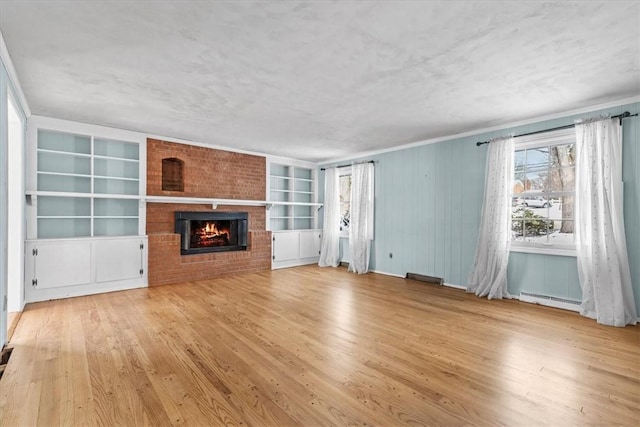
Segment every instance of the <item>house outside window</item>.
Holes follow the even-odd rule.
[[[519,251],[567,255],[575,254],[574,231],[575,167],[575,129],[570,129],[516,138],[515,143],[512,207],[512,250]]]

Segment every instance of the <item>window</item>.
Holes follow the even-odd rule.
[[[350,219],[351,197],[351,191],[352,177],[350,169],[342,171],[339,177],[340,203],[340,229],[343,234],[348,234]]]
[[[575,249],[574,238],[575,157],[575,130],[570,129],[518,138],[515,142],[512,211],[512,247],[516,250],[523,247],[567,250]]]

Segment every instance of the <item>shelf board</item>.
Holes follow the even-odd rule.
[[[273,203],[267,201],[257,200],[231,199],[204,198],[184,197],[155,196],[144,196],[140,198],[149,203],[166,203],[189,204],[211,204],[214,209],[219,205],[248,206],[269,206]]]
[[[74,152],[70,151],[65,151],[53,150],[49,149],[37,148],[37,152],[47,153],[58,154],[67,155],[77,157],[91,158],[91,154]]]
[[[139,182],[139,178],[133,178],[121,177],[111,176],[93,175],[94,178],[100,179],[104,179],[108,180],[112,179],[113,180],[130,181],[134,181]]]
[[[90,216],[78,216],[70,215],[67,215],[63,216],[37,216],[37,219],[89,219],[92,217]]]
[[[139,200],[151,203],[199,204],[210,204],[216,206],[220,205],[243,206],[264,206],[268,208],[275,205],[296,206],[310,206],[321,207],[323,203],[307,202],[290,202],[278,201],[256,200],[232,199],[203,198],[185,197],[157,196],[132,195],[116,194],[92,193],[78,193],[64,192],[42,191],[27,191],[25,196],[33,198],[40,196],[78,198],[91,198]]]
[[[268,201],[265,203],[269,204],[274,205],[299,206],[313,206],[320,207],[324,204],[320,203],[310,202],[299,202],[277,201]]]
[[[66,192],[44,191],[27,191],[25,196],[33,198],[38,196],[57,197],[80,198],[95,198],[118,199],[130,199],[139,200],[144,198],[144,196],[136,195],[115,194],[95,193]]]
[[[111,156],[101,155],[94,154],[93,157],[97,159],[113,160],[120,161],[139,163],[139,159],[128,158],[120,157],[115,157]]]
[[[72,173],[58,172],[38,171],[37,173],[38,175],[59,176],[73,177],[84,178],[91,178],[91,174],[78,174]]]

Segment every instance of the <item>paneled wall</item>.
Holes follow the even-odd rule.
[[[351,160],[375,160],[375,203],[375,236],[372,251],[372,270],[400,275],[410,272],[443,277],[446,283],[465,286],[472,267],[479,226],[483,192],[487,146],[476,147],[475,142],[513,133],[517,134],[571,124],[575,119],[608,113],[613,115],[628,111],[636,114],[640,109],[640,103],[612,108],[431,144]],[[510,256],[509,269],[509,291],[516,295],[523,291],[577,300],[581,297],[575,257],[543,255],[512,252]],[[623,142],[624,207],[627,241],[637,308],[640,308],[640,173],[640,118],[631,118],[624,121]],[[324,172],[320,172],[320,196],[323,201]],[[342,244],[343,254],[348,245]]]

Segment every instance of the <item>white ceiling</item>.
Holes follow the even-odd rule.
[[[599,104],[640,94],[640,1],[545,2],[470,1],[246,2],[166,1],[0,1],[0,27],[32,113],[312,161],[342,157]]]

